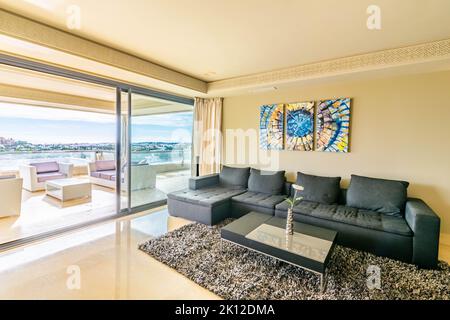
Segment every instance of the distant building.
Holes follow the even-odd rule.
[[[14,139],[10,138],[8,138],[0,137],[0,145],[7,146],[11,146],[15,144],[16,143]]]

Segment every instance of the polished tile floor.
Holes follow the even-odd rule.
[[[169,216],[165,206],[154,210],[79,230],[21,248],[0,253],[0,299],[219,299],[216,295],[199,286],[182,275],[137,249],[138,244],[150,238],[158,236],[187,224],[189,221]],[[440,258],[450,263],[450,247],[442,245],[440,249]]]
[[[179,218],[169,217],[166,208],[149,212],[87,228],[22,248],[0,254],[0,299],[217,299],[218,297],[189,280],[180,274],[137,249],[138,244],[148,239],[165,233],[190,222]]]

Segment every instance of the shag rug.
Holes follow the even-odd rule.
[[[331,258],[327,275],[328,279],[326,290],[322,293],[319,288],[319,277],[315,274],[224,241],[222,249],[220,243],[220,227],[228,222],[212,227],[196,223],[190,224],[139,245],[139,249],[174,269],[198,284],[225,299],[424,299],[450,299],[450,266],[441,260],[437,270],[427,270],[419,269],[413,265],[340,246],[336,246]],[[369,265],[380,267],[381,282],[379,288],[367,286]]]

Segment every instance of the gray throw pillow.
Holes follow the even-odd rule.
[[[248,190],[253,192],[257,192],[274,195],[278,195],[282,194],[282,193],[286,179],[285,176],[285,171],[262,171],[257,169],[251,168],[250,173],[250,177],[248,183]]]
[[[221,171],[219,175],[219,185],[230,188],[243,188],[243,189],[247,188],[250,171],[249,167],[242,168],[238,168],[226,166],[223,166]]]
[[[347,192],[347,206],[374,211],[388,215],[402,217],[407,199],[407,188],[410,184],[405,181],[401,181],[382,179],[351,175],[350,185]]]
[[[303,200],[311,201],[320,203],[325,204],[333,204],[339,202],[340,190],[340,185],[341,177],[325,177],[305,174],[298,171],[297,176],[296,184],[303,186],[304,190],[298,193],[299,196],[303,197]]]

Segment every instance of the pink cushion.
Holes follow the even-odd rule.
[[[31,163],[30,166],[32,166],[36,167],[36,171],[39,175],[39,173],[58,172],[59,170],[59,166],[57,162],[43,162],[39,163]]]
[[[111,181],[116,181],[116,175],[112,175],[114,176],[111,176]],[[122,183],[126,182],[125,181],[123,177],[122,178]]]
[[[91,176],[96,178],[100,178],[100,172],[91,172]]]
[[[95,164],[96,171],[102,171],[115,170],[115,166],[116,164],[115,160],[98,160],[100,161],[96,161]]]
[[[61,179],[65,178],[65,175],[58,172],[53,172],[49,173],[44,173],[38,174],[37,178],[38,182],[44,182],[50,180],[54,180]]]
[[[115,170],[110,170],[112,171],[104,171],[100,172],[100,178],[108,180],[112,180],[112,177],[116,175]]]

